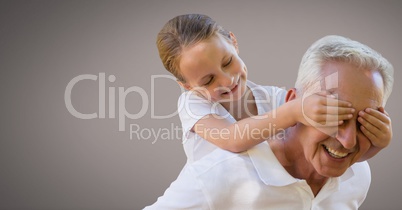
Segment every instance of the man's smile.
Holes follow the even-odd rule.
[[[323,147],[328,154],[332,157],[337,159],[341,159],[347,157],[349,153],[341,152],[327,146],[323,145]]]

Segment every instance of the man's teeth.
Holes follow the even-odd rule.
[[[328,147],[324,146],[325,148],[332,157],[337,158],[343,158],[347,156],[348,154],[349,153],[345,153],[337,151]]]

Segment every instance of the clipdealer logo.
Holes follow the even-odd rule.
[[[107,118],[112,119],[116,119],[116,87],[108,86],[108,116],[106,116],[106,73],[99,73],[98,75],[84,74],[77,76],[70,80],[66,87],[64,97],[66,107],[70,114],[77,118],[86,120],[93,119],[103,119]],[[151,98],[143,88],[136,86],[131,86],[126,89],[123,87],[117,87],[118,95],[118,115],[117,113],[119,131],[126,131],[126,119],[136,120],[144,117],[150,106],[151,110],[151,119],[166,119],[176,116],[179,112],[184,110],[191,117],[200,117],[195,115],[200,114],[196,107],[191,109],[191,106],[203,102],[199,100],[194,100],[190,99],[192,94],[197,94],[197,91],[208,93],[205,88],[201,87],[194,91],[190,94],[186,94],[186,100],[189,104],[183,104],[181,101],[178,108],[175,112],[165,115],[155,115],[155,81],[158,79],[167,79],[176,82],[176,78],[170,75],[151,75]],[[71,97],[72,91],[75,85],[80,82],[94,82],[98,81],[98,111],[91,113],[82,113],[75,108]],[[338,126],[328,128],[325,124],[318,123],[308,117],[304,111],[304,101],[307,97],[324,90],[335,89],[339,87],[338,80],[338,73],[336,72],[325,77],[322,81],[318,81],[310,87],[310,90],[302,94],[302,110],[304,118],[315,128],[328,135],[336,135]],[[153,144],[159,139],[167,140],[172,139],[181,139],[180,132],[183,128],[171,124],[170,129],[166,128],[159,129],[149,128],[143,128],[137,124],[129,124],[131,141],[134,136],[138,139],[152,140]],[[141,98],[141,109],[136,113],[131,113],[126,110],[126,99],[129,94],[138,94]],[[277,98],[276,97],[277,93],[269,93],[260,88],[259,90],[267,94],[264,100],[257,102],[260,104],[267,103],[271,105],[276,104]],[[117,78],[113,75],[109,75],[107,79],[109,83],[114,83]],[[214,103],[211,111],[215,112],[217,108],[217,103]],[[277,118],[275,108],[272,111],[272,117]],[[258,119],[264,118],[264,116],[253,116],[253,118]],[[180,86],[182,93],[186,91]],[[226,116],[214,116],[215,117],[228,117]],[[273,129],[277,125],[273,125]]]

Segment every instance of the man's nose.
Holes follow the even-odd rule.
[[[356,145],[356,138],[357,132],[356,127],[357,129],[356,122],[350,121],[338,127],[338,130],[336,135],[336,139],[342,144],[344,148],[349,149],[353,149]]]

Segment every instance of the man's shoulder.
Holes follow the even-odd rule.
[[[369,165],[367,161],[361,161],[363,162],[358,162],[352,165],[351,168],[353,168],[354,171],[362,172],[366,173],[370,173],[370,169]]]
[[[265,94],[274,95],[280,94],[281,92],[286,91],[284,88],[281,88],[276,86],[272,86],[260,85],[248,80],[247,82],[247,86],[251,89],[255,91],[259,91],[265,93]]]
[[[361,161],[363,162],[358,162],[354,164],[350,167],[353,171],[354,176],[360,178],[365,177],[367,181],[371,182],[371,171],[369,165],[367,161]]]
[[[362,162],[358,162],[352,165],[340,178],[341,183],[343,183],[343,185],[351,185],[352,182],[355,187],[357,185],[361,186],[363,188],[368,188],[371,182],[371,173],[369,165],[366,160]]]
[[[271,176],[270,168],[275,168],[276,173],[283,167],[277,165],[280,164],[273,153],[271,152],[268,144],[263,142],[244,152],[240,153],[234,153],[218,148],[202,158],[198,160],[188,164],[188,166],[194,176],[195,176],[200,180],[208,180],[212,178],[219,180],[224,179],[224,182],[233,183],[234,179],[244,179],[244,178],[260,180],[262,178],[266,178]],[[229,180],[226,175],[232,176]],[[235,176],[231,175],[235,174]]]
[[[206,174],[207,173],[211,173],[214,171],[227,170],[231,167],[235,165],[235,163],[243,162],[249,160],[249,156],[248,156],[247,152],[239,153],[234,153],[218,148],[215,149],[215,150],[202,158],[194,162],[189,164],[189,166],[192,170],[195,176],[202,176]]]
[[[287,92],[285,89],[274,86],[264,86],[258,85],[250,81],[247,82],[248,86],[251,90],[253,93],[255,100],[259,105],[260,107],[264,109],[263,112],[267,112],[271,110],[276,108],[281,105],[285,102],[285,97]]]

